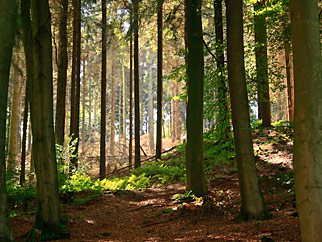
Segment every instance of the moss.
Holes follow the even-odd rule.
[[[267,220],[272,218],[273,217],[271,213],[267,210],[269,209],[265,209],[264,212],[263,212],[259,214],[255,214],[247,213],[244,211],[240,211],[240,212],[236,218],[235,217],[234,222],[239,223],[243,221],[261,220]]]

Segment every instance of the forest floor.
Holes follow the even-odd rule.
[[[184,184],[179,182],[165,186],[130,191],[104,192],[96,195],[88,192],[82,192],[75,194],[79,201],[84,197],[83,203],[64,203],[61,208],[61,215],[69,218],[66,226],[70,232],[70,237],[61,241],[97,241],[101,242],[106,241],[193,241],[300,241],[300,237],[298,219],[294,205],[294,194],[290,192],[289,180],[285,179],[285,175],[292,170],[292,143],[279,134],[275,142],[266,142],[277,136],[275,131],[263,131],[265,132],[254,136],[254,148],[256,156],[256,164],[258,171],[261,188],[268,208],[273,217],[269,220],[235,223],[234,218],[238,215],[240,208],[240,199],[237,172],[227,168],[217,167],[208,176],[209,195],[214,201],[213,206],[206,208],[201,206],[189,207],[177,204],[172,199],[173,195],[186,192]],[[12,218],[12,225],[17,242],[25,240],[21,236],[28,232],[33,225],[34,215],[26,213],[31,205],[29,204],[24,214]]]

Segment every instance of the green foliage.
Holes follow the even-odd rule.
[[[35,185],[31,184],[28,184],[24,186],[23,187],[17,184],[17,181],[13,180],[8,180],[6,181],[7,187],[7,193],[9,204],[12,205],[22,204],[29,201],[31,199],[35,197],[36,193],[36,189]]]
[[[235,153],[234,142],[233,140],[232,133],[229,133],[229,135],[226,140],[221,138],[221,134],[220,132],[211,130],[211,131],[204,134],[204,160],[205,168],[206,172],[211,172],[215,167],[228,165],[230,166],[234,166],[233,159],[234,161]]]

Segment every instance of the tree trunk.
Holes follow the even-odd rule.
[[[266,22],[266,18],[263,13],[259,13],[265,6],[265,0],[260,0],[254,4],[254,8],[256,12],[254,17],[255,47],[257,78],[258,114],[258,118],[262,120],[262,127],[269,127],[271,124],[270,97],[269,92],[268,65],[267,56],[267,43]]]
[[[23,186],[25,182],[25,167],[26,151],[26,147],[27,131],[28,113],[29,115],[28,108],[29,110],[28,91],[28,87],[26,82],[25,95],[24,107],[23,120],[23,133],[21,145],[21,162],[20,181],[20,185]]]
[[[293,54],[295,90],[294,143],[294,172],[296,193],[296,205],[299,215],[301,238],[303,242],[316,242],[321,241],[322,215],[322,179],[321,175],[322,165],[321,149],[322,135],[321,131],[322,123],[321,117],[322,103],[322,77],[321,62],[320,29],[319,23],[317,1],[313,0],[294,0],[290,2]]]
[[[187,107],[187,135],[186,158],[186,190],[191,192],[197,196],[202,196],[206,195],[207,191],[206,177],[205,176],[203,162],[203,92],[204,64],[202,31],[201,10],[201,0],[185,0],[185,25],[186,49],[187,53],[186,57],[187,69],[187,81],[188,91],[187,95],[188,100]]]
[[[235,146],[239,180],[241,197],[241,210],[238,219],[244,220],[257,219],[262,219],[270,217],[263,198],[259,185],[256,170],[250,126],[249,108],[246,84],[244,62],[243,31],[242,1],[226,0],[227,15],[227,39],[228,73],[229,85],[231,101],[233,129],[234,133]]]
[[[86,98],[86,61],[87,57],[86,56],[83,60],[83,71],[82,88],[82,154],[85,155],[85,142],[86,144],[85,137],[85,123],[86,117],[85,119],[86,112],[85,114]]]
[[[132,146],[133,142],[133,31],[131,27],[130,40],[130,116],[129,139],[129,164],[131,167],[133,158],[132,159],[133,154],[133,150]],[[133,25],[132,16],[132,8],[130,11],[130,20],[131,26]]]
[[[139,54],[138,27],[138,18],[139,0],[133,0],[134,15],[133,20],[134,42],[134,90],[135,122],[135,168],[137,168],[141,166],[140,161],[140,109],[139,94],[140,96],[139,89]]]
[[[151,47],[150,52],[150,65],[149,69],[148,88],[148,117],[149,123],[148,121],[149,137],[149,144],[150,154],[153,154],[154,152],[154,127],[153,108],[154,104],[153,95],[153,80],[154,80],[152,72],[153,72],[153,67],[152,69],[153,61],[153,52]]]
[[[106,0],[102,0],[102,61],[101,82],[101,126],[100,147],[100,178],[101,180],[105,178],[106,174]]]
[[[219,113],[217,117],[217,122],[216,129],[220,132],[221,136],[224,140],[228,140],[230,130],[229,115],[229,108],[228,99],[227,94],[228,96],[228,91],[226,81],[225,69],[224,56],[225,49],[224,48],[223,25],[222,8],[222,4],[223,0],[215,0],[214,3],[215,25],[216,43],[216,57],[218,77],[219,79],[218,81],[217,96],[219,107]]]
[[[79,130],[80,92],[80,57],[81,51],[80,47],[81,41],[81,0],[73,0],[73,19],[74,17],[73,24],[74,27],[73,32],[73,47],[72,70],[72,74],[71,97],[71,110],[70,127],[71,143],[75,143],[75,151],[73,152],[73,156],[71,160],[71,170],[78,167],[78,152],[79,140],[78,142],[79,134]]]
[[[285,61],[286,70],[287,86],[287,91],[288,95],[287,100],[288,105],[289,121],[293,122],[294,120],[294,89],[293,80],[291,72],[292,72],[292,68],[290,52],[290,47],[285,41],[284,43]]]
[[[24,49],[26,64],[26,72],[27,76],[26,85],[25,111],[24,115],[25,115],[27,110],[27,116],[28,114],[28,107],[29,100],[28,95],[31,83],[33,81],[34,77],[34,70],[33,49],[32,34],[30,12],[30,0],[25,0],[27,1],[21,1],[21,15],[22,19],[23,41]],[[29,127],[28,142],[28,149],[27,154],[30,153],[31,147],[31,122],[28,123],[30,123]],[[25,167],[21,166],[22,171],[21,172],[21,184],[24,180],[24,174]],[[22,147],[22,155],[21,160],[23,164],[24,162],[24,155],[25,149],[26,148]],[[28,117],[24,116],[24,126],[25,124],[25,119],[27,122],[28,118]],[[30,167],[30,172],[34,171],[32,170],[33,166]],[[25,125],[24,128],[22,129],[25,129]]]
[[[122,84],[123,90],[122,89],[123,94],[122,105],[123,109],[122,113],[123,119],[122,117],[123,122],[122,123],[123,127],[122,129],[123,147],[123,155],[126,155],[126,146],[127,148],[126,141],[126,121],[127,103],[127,89],[125,75],[125,69],[123,61],[121,64],[122,66],[122,80],[123,86]]]
[[[163,84],[162,80],[163,62],[163,38],[162,34],[163,24],[163,13],[162,9],[164,0],[158,0],[158,5],[157,26],[158,40],[157,61],[157,122],[156,143],[156,160],[162,159],[161,158],[162,146],[162,113],[163,93]]]
[[[60,4],[61,6],[60,10],[59,38],[58,61],[58,67],[57,90],[56,114],[55,121],[55,134],[58,144],[62,145],[64,143],[65,123],[65,119],[66,113],[65,115],[66,95],[67,76],[68,60],[68,54],[67,49],[68,45],[67,34],[67,29],[68,7],[68,0],[60,0]]]
[[[115,67],[114,58],[112,57],[111,67],[111,110],[110,114],[111,112],[110,133],[110,153],[112,157],[114,156],[115,142]],[[112,51],[112,56],[115,54]],[[112,159],[114,159],[113,157]]]
[[[51,26],[51,20],[48,1],[40,0],[32,0],[31,3],[33,42],[34,68],[35,79],[31,80],[30,91],[31,116],[33,139],[33,150],[37,181],[37,207],[36,218],[34,223],[34,227],[42,231],[42,238],[49,236],[55,238],[60,238],[63,234],[61,229],[59,217],[59,200],[56,155],[55,150],[55,143],[53,115],[53,99],[47,97],[53,97],[52,57]]]
[[[20,118],[19,111],[20,99],[21,77],[19,73],[18,67],[17,66],[14,70],[13,85],[13,91],[12,96],[10,124],[9,137],[8,153],[7,170],[10,172],[14,172],[16,165],[16,161],[18,149],[17,150],[18,144],[19,128]]]
[[[13,234],[11,229],[9,211],[7,200],[6,185],[5,151],[6,133],[6,120],[7,108],[8,88],[9,80],[10,68],[12,53],[16,31],[17,15],[17,5],[15,0],[0,0],[1,9],[0,14],[0,84],[1,88],[0,95],[0,241],[7,242],[13,242],[14,240]]]

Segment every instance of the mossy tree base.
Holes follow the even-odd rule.
[[[58,227],[54,226],[42,226],[38,224],[39,225],[34,225],[34,227],[27,233],[26,237],[26,241],[29,242],[48,241],[61,239],[65,239],[70,237],[70,233],[69,232],[65,226],[61,224]]]
[[[236,218],[235,217],[234,222],[239,223],[243,221],[261,220],[267,220],[272,218],[274,216],[267,210],[266,209],[263,213],[257,214],[248,213],[244,211],[240,211],[240,212]]]

